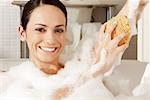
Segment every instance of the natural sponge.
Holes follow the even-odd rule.
[[[128,42],[129,42],[131,33],[131,30],[129,20],[126,16],[118,16],[114,17],[107,22],[106,29],[108,29],[112,27],[115,22],[117,22],[117,26],[116,27],[112,33],[111,35],[111,39],[112,39],[118,35],[119,34],[123,33],[127,33],[127,35],[119,42],[118,46],[120,46]]]

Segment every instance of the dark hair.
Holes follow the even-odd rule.
[[[30,16],[34,9],[38,7],[42,4],[44,4],[53,5],[57,7],[64,13],[66,20],[66,26],[67,24],[67,11],[65,6],[58,0],[31,0],[29,1],[25,4],[22,16],[21,20],[21,24],[25,31],[27,26],[27,25],[29,21]]]

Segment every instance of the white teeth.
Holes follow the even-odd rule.
[[[56,48],[51,48],[39,47],[43,50],[46,51],[51,52],[55,51]]]

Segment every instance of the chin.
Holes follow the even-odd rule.
[[[48,62],[46,63],[51,62],[52,62],[56,61],[58,57],[47,57],[41,56],[43,57],[38,57],[40,61],[44,62]]]

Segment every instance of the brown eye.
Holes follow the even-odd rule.
[[[43,28],[36,28],[35,30],[39,32],[43,32],[42,33],[47,31]]]
[[[54,29],[55,33],[63,33],[64,31],[64,29],[55,29],[55,31]]]

